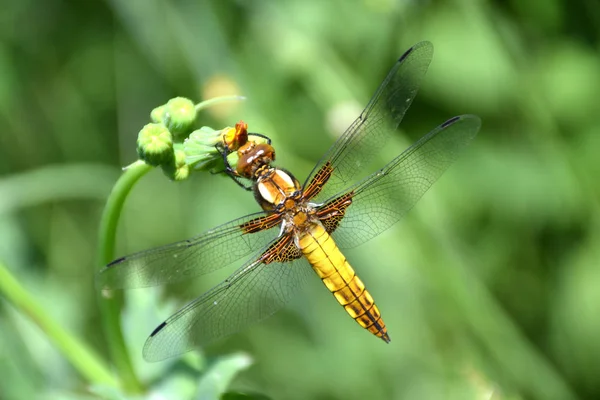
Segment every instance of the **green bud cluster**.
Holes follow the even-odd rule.
[[[165,174],[170,178],[177,181],[187,179],[192,171],[205,170],[223,170],[224,166],[220,149],[223,143],[223,134],[228,128],[217,130],[207,127],[194,130],[198,108],[191,100],[181,97],[177,97],[170,100],[165,104],[152,110],[150,117],[152,122],[143,127],[138,135],[137,144],[137,151],[140,159],[148,164],[156,167],[160,166]],[[234,152],[228,156],[236,166],[237,156]]]

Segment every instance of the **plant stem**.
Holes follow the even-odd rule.
[[[19,283],[4,264],[0,262],[0,292],[22,313],[28,316],[45,334],[63,354],[77,371],[90,383],[104,385],[117,386],[110,369],[94,351],[65,330],[54,320],[50,317],[46,311]]]
[[[200,111],[204,109],[224,102],[233,101],[242,101],[246,99],[246,97],[238,95],[233,95],[229,96],[226,96],[218,97],[203,101],[195,106],[196,111]]]
[[[143,161],[139,160],[127,167],[113,188],[105,206],[100,224],[97,266],[105,265],[113,260],[117,226],[125,200],[136,182],[153,168]],[[110,298],[103,298],[100,302],[100,307],[103,320],[103,324],[111,358],[118,372],[124,389],[132,393],[138,393],[142,391],[142,385],[135,373],[126,347],[121,328],[120,313],[122,302],[122,295],[118,293],[113,293]],[[234,95],[215,98],[204,101],[194,107],[199,111],[211,106],[228,101],[244,100],[246,97]]]
[[[126,198],[137,181],[153,168],[142,161],[137,161],[126,168],[123,174],[113,188],[105,206],[100,224],[98,254],[98,266],[105,265],[114,259],[114,253],[117,225]],[[138,393],[142,391],[142,386],[133,368],[122,333],[120,315],[122,295],[115,295],[110,298],[101,298],[100,307],[103,320],[103,325],[107,339],[110,355],[120,378],[124,389],[129,392]]]

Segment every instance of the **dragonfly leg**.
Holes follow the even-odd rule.
[[[241,187],[247,191],[252,191],[252,185],[246,185],[241,179],[239,175],[236,170],[232,168],[227,158],[229,150],[226,146],[224,147],[218,143],[215,147],[220,153],[222,156],[225,167],[223,171],[218,172],[224,172],[228,175]]]

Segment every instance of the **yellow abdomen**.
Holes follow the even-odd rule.
[[[306,232],[298,235],[296,242],[301,251],[308,260],[325,285],[347,312],[358,324],[386,342],[390,341],[385,324],[382,319],[379,310],[370,294],[365,288],[364,284],[356,274],[329,234],[321,224],[316,223]]]

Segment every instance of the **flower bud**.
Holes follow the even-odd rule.
[[[153,166],[163,165],[172,162],[174,157],[173,146],[173,140],[172,135],[170,132],[163,124],[151,123],[144,126],[138,135],[137,144],[137,151],[140,159]]]
[[[184,180],[188,178],[190,173],[190,168],[186,161],[186,156],[184,151],[180,150],[175,150],[173,159],[170,163],[161,165],[164,174],[172,180],[179,181]]]
[[[186,162],[186,156],[184,150],[175,150],[175,173],[173,177],[174,181],[179,181],[187,179],[190,173],[190,169],[188,164]]]
[[[196,109],[194,103],[189,99],[181,97],[170,99],[165,106],[163,122],[174,135],[180,135],[188,133],[192,130],[196,119]]]
[[[152,122],[157,123],[162,123],[164,120],[165,115],[166,111],[166,105],[162,105],[153,109],[150,115],[151,119]]]

